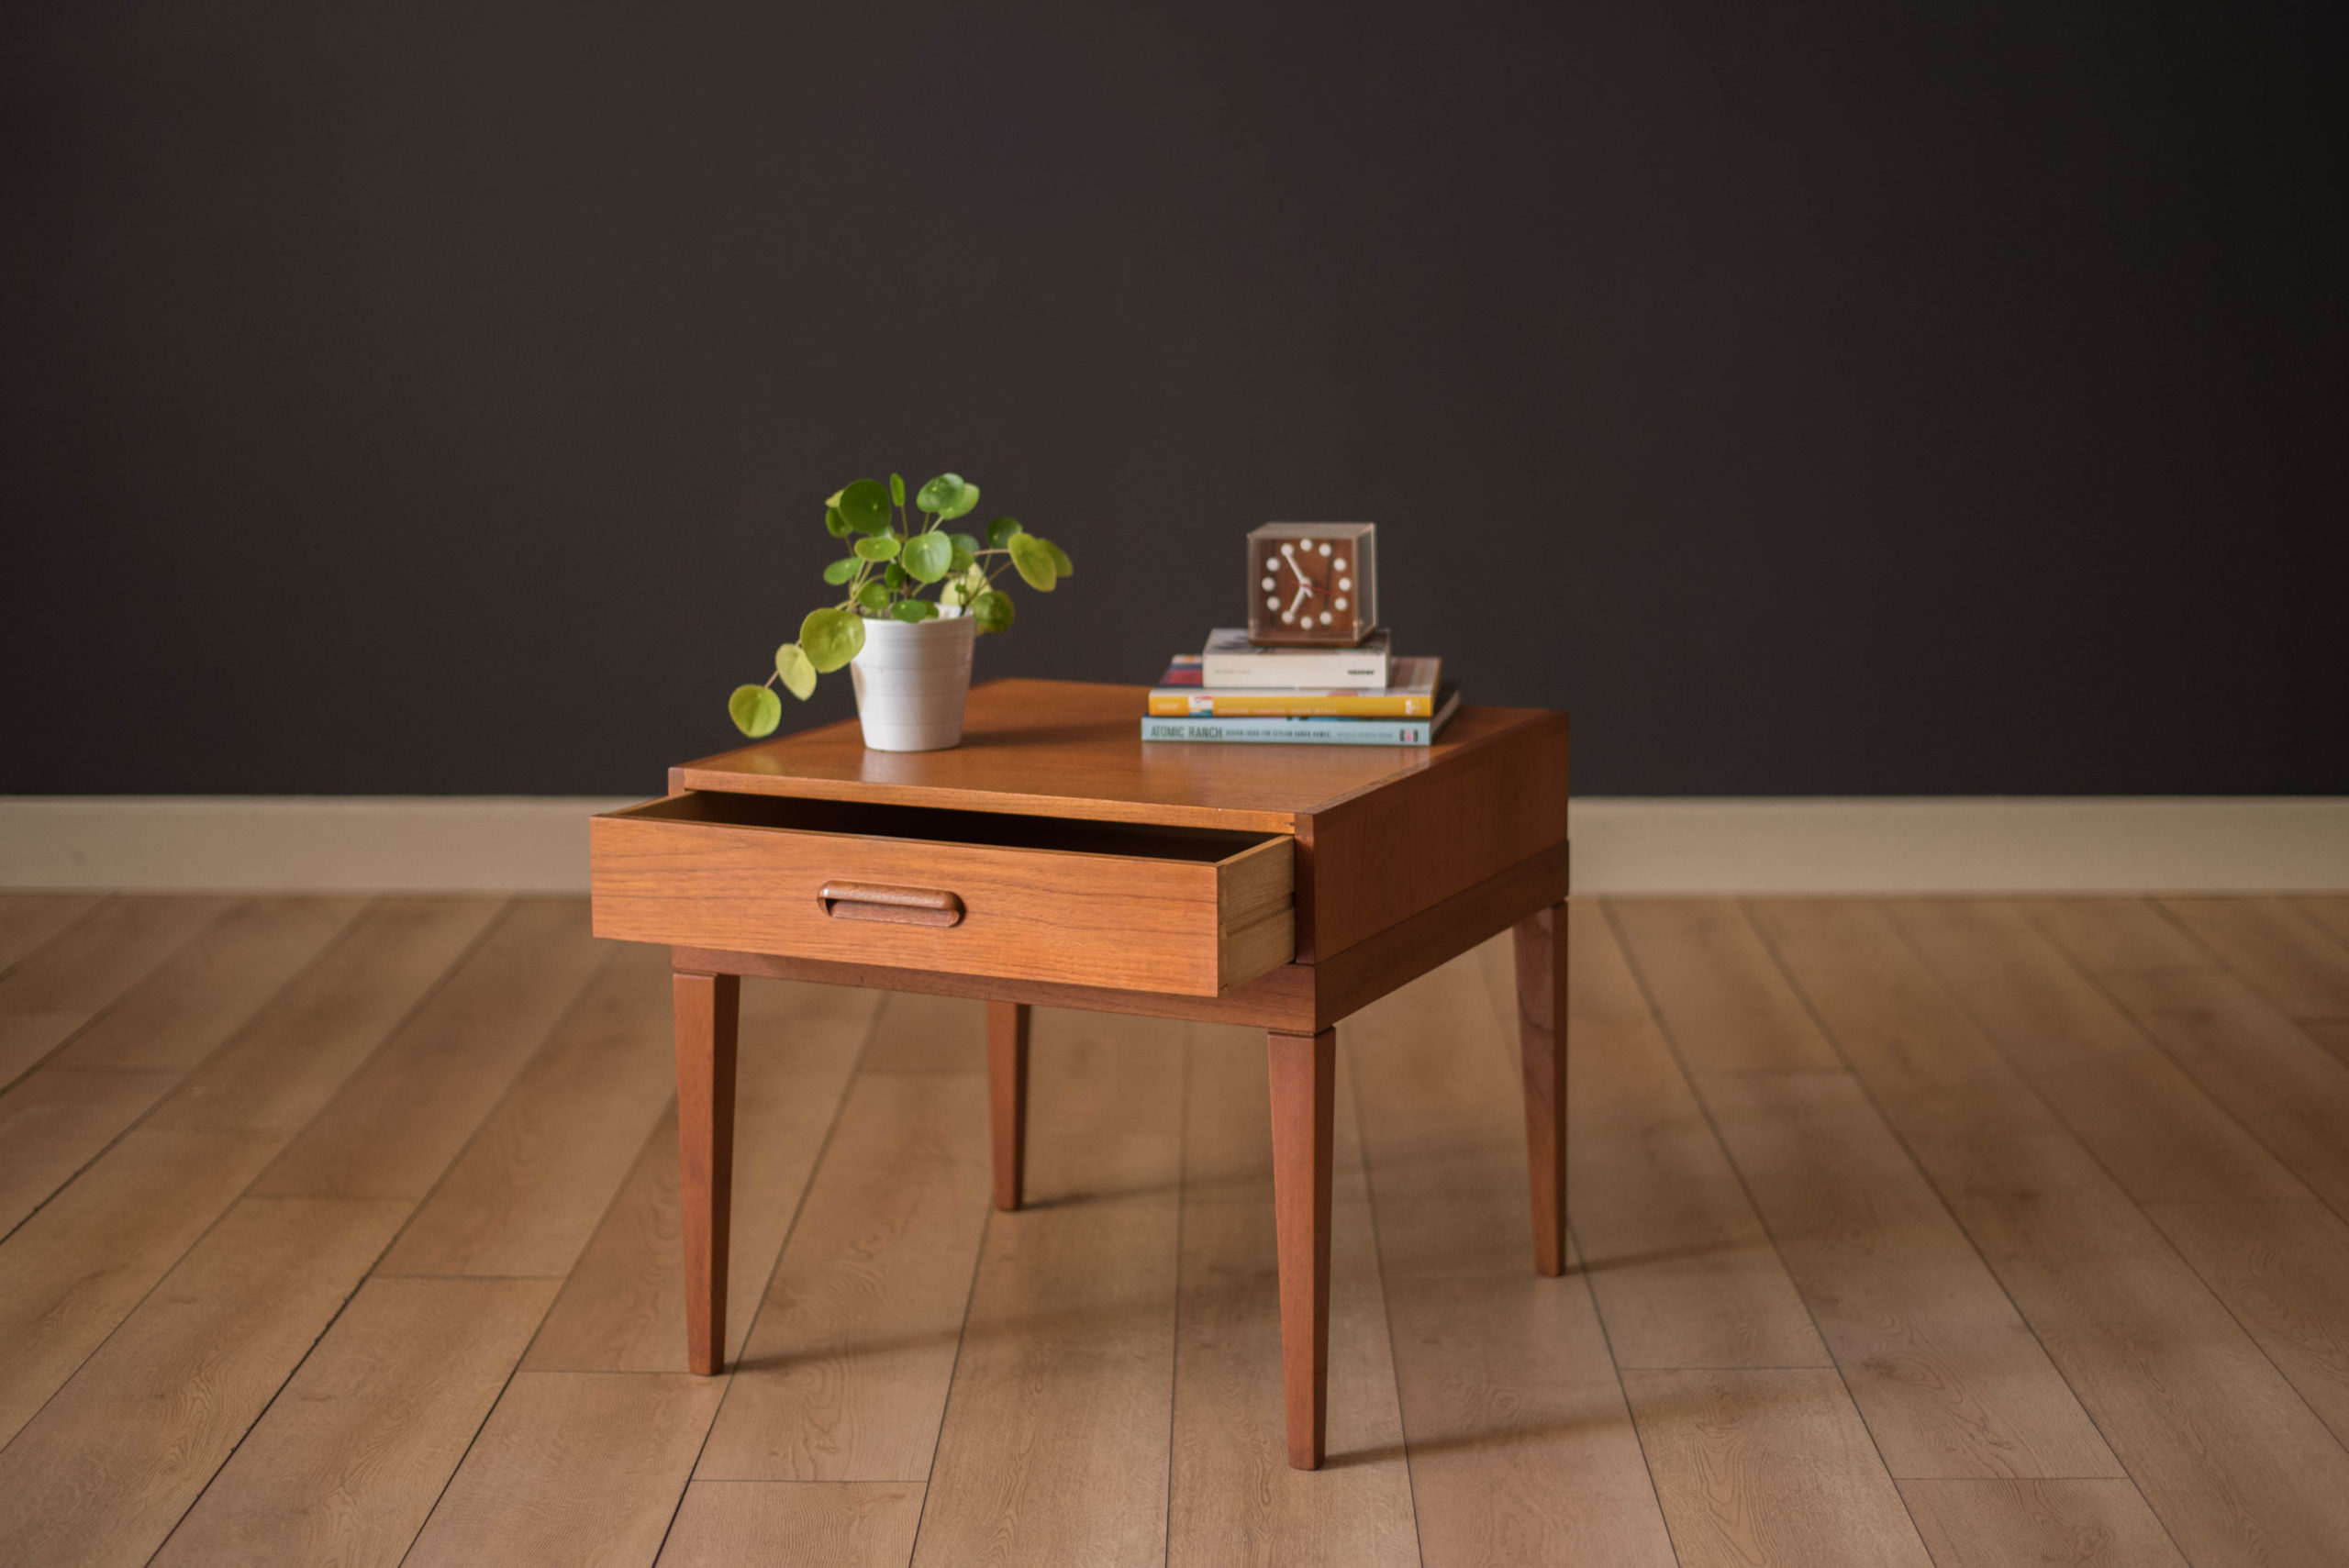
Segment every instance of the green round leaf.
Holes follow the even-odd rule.
[[[1041,540],[1054,561],[1057,575],[1063,577],[1073,575],[1073,565],[1066,552],[1057,545],[1048,540]]]
[[[824,569],[823,577],[826,583],[832,585],[840,585],[849,581],[863,568],[863,562],[861,558],[852,556],[830,563]]]
[[[737,687],[729,696],[728,706],[729,715],[739,729],[751,739],[761,739],[772,734],[779,725],[782,714],[780,698],[767,686],[745,684]]]
[[[916,623],[935,618],[938,613],[937,607],[928,601],[914,599],[901,600],[891,607],[890,615],[900,622]]]
[[[879,534],[888,529],[890,518],[887,493],[878,480],[863,479],[843,487],[834,505],[851,529],[866,534]]]
[[[1034,536],[1022,533],[1012,536],[1008,547],[1014,565],[1019,573],[1029,585],[1041,592],[1050,592],[1054,588],[1057,576],[1057,564],[1049,547]]]
[[[979,539],[973,535],[957,532],[948,536],[956,549],[975,555],[983,547]]]
[[[951,573],[959,573],[966,571],[975,563],[975,558],[972,551],[958,545],[952,550],[948,569]]]
[[[891,562],[886,568],[884,580],[890,590],[902,590],[909,580],[904,568],[898,562]]]
[[[935,477],[921,487],[916,497],[916,505],[921,510],[943,515],[958,501],[966,486],[960,475],[949,473]]]
[[[1021,526],[1018,519],[1008,517],[1001,517],[992,521],[987,528],[987,539],[989,547],[995,549],[1006,548],[1010,539],[1021,531]]]
[[[902,506],[906,502],[906,486],[901,475],[892,473],[888,483],[891,500],[894,506]]]
[[[962,517],[974,509],[978,503],[981,494],[980,488],[975,484],[965,483],[954,502],[939,515],[941,522]]]
[[[797,643],[785,643],[776,650],[775,663],[777,673],[785,687],[798,699],[805,701],[813,694],[817,681],[817,673],[813,664],[802,648]]]
[[[935,582],[945,576],[952,566],[954,548],[948,535],[930,530],[915,536],[904,545],[902,559],[906,572],[917,581],[926,584]]]
[[[870,537],[858,539],[852,547],[857,555],[870,561],[889,561],[898,556],[901,548],[899,539],[893,535],[884,534],[877,537]]]
[[[988,590],[978,595],[971,607],[979,631],[986,633],[999,632],[1009,628],[1014,617],[1014,606],[1008,596],[999,591]]]
[[[883,582],[867,583],[857,594],[855,602],[868,611],[878,613],[885,609],[889,600],[889,591]]]
[[[862,619],[850,612],[827,608],[811,612],[803,621],[798,642],[818,673],[831,673],[843,667],[863,649],[865,635]]]
[[[829,533],[834,537],[844,537],[852,531],[836,506],[828,506],[826,514],[826,526]]]

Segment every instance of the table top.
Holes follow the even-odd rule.
[[[1564,726],[1564,715],[1539,709],[1463,707],[1430,748],[1142,741],[1147,686],[1012,679],[974,685],[969,693],[963,745],[936,752],[893,753],[866,750],[854,719],[783,736],[674,768],[670,787],[1110,820],[1276,831],[1383,784],[1451,764],[1497,740],[1534,726]]]

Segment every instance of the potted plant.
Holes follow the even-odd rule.
[[[904,751],[946,749],[960,743],[975,634],[1005,630],[1014,619],[1014,604],[994,583],[1008,568],[1037,591],[1049,592],[1074,570],[1067,553],[1006,516],[988,523],[985,539],[944,528],[977,506],[979,487],[949,472],[922,485],[912,499],[923,526],[913,524],[903,478],[857,480],[827,498],[825,526],[833,536],[849,541],[851,553],[824,569],[824,581],[843,592],[840,602],[808,613],[796,639],[776,649],[774,672],[764,684],[740,685],[729,697],[729,712],[742,733],[756,740],[774,733],[783,716],[776,683],[803,701],[813,693],[818,675],[850,666],[865,743],[873,750]]]

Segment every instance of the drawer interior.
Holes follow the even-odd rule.
[[[731,793],[696,791],[651,801],[615,815],[629,818],[671,820],[828,834],[1013,848],[1214,864],[1286,835],[1145,824],[1132,824]]]

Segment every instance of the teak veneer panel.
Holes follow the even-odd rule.
[[[849,986],[1242,1025],[1291,1033],[1312,1033],[1329,1028],[1521,919],[1567,897],[1571,846],[1561,842],[1319,964],[1292,962],[1216,995],[1193,996],[939,973],[917,968],[786,957],[681,945],[673,951],[673,965],[682,972],[737,973]]]
[[[1294,843],[1290,838],[1197,837],[1081,826],[1007,835],[1002,818],[970,813],[762,811],[718,795],[658,800],[592,821],[596,934],[623,940],[907,966],[1003,978],[1211,995],[1288,961]],[[825,884],[846,882],[952,893],[963,907],[960,922],[945,927],[834,918],[817,894]]]
[[[1444,766],[1460,752],[1527,725],[1564,724],[1563,717],[1541,710],[1464,707],[1434,745],[1426,748],[1215,745],[1141,741],[1140,721],[1147,712],[1147,687],[1074,682],[1005,680],[973,686],[966,702],[963,741],[956,749],[896,754],[865,750],[857,721],[850,720],[784,736],[671,769],[669,787],[926,806],[951,806],[1019,815],[1288,832],[1297,817],[1330,806],[1397,776]]]
[[[1309,900],[1309,941],[1300,933],[1300,951],[1321,962],[1567,840],[1567,724],[1564,714],[1472,709],[1513,716],[1507,727],[1463,731],[1458,720],[1445,731],[1447,746],[1430,766],[1378,781],[1344,799],[1316,808],[1297,830],[1308,845],[1309,877],[1299,875],[1300,901]]]

